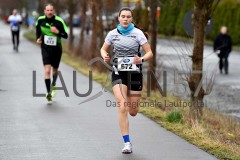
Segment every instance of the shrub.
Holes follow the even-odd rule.
[[[176,123],[182,122],[182,117],[183,119],[182,113],[179,111],[173,111],[169,113],[168,113],[166,117],[166,120],[171,123],[175,122]]]

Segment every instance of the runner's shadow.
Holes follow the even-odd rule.
[[[62,112],[64,109],[65,108],[58,103],[54,101],[50,104],[46,104],[45,107],[46,111],[50,112],[54,112],[54,113],[58,112]]]
[[[143,154],[139,155],[141,154],[137,153],[134,154],[134,150],[131,154],[123,154],[118,157],[119,160],[150,160],[150,158],[145,156],[145,158]]]

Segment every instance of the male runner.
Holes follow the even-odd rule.
[[[46,99],[50,102],[52,101],[52,97],[55,95],[56,91],[56,80],[57,80],[59,64],[61,59],[62,51],[61,38],[63,38],[67,39],[68,37],[67,31],[67,27],[62,18],[59,17],[53,14],[55,13],[54,6],[51,4],[47,4],[45,7],[44,11],[45,15],[39,17],[36,23],[36,34],[37,44],[41,45],[41,50],[45,73],[45,82],[47,90]],[[51,81],[50,77],[51,73],[51,69],[52,69],[53,79],[51,85]]]

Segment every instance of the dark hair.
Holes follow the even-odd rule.
[[[124,7],[120,9],[119,12],[118,16],[120,17],[122,11],[130,11],[133,17],[133,12],[130,8],[126,7]]]
[[[52,6],[53,8],[54,9],[55,9],[53,4],[51,3],[46,3],[44,6],[44,8],[45,10],[47,6]]]
[[[149,33],[144,31],[145,30],[141,27],[137,25],[133,22],[133,23],[135,27],[136,28],[140,29],[144,34],[147,39],[149,39]]]
[[[133,22],[132,23],[134,24],[135,28],[137,28],[141,30],[144,34],[147,39],[149,39],[149,33],[148,32],[144,32],[143,28],[137,25]],[[132,15],[133,18],[133,12],[130,8],[126,7],[124,7],[120,9],[119,12],[118,16],[120,17],[122,11],[130,11]]]

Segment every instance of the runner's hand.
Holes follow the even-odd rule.
[[[110,60],[110,58],[108,54],[107,53],[104,57],[103,55],[104,62],[109,62]]]
[[[38,38],[36,42],[36,43],[40,45],[42,42],[41,38]]]
[[[58,34],[59,34],[59,31],[56,27],[52,26],[51,29],[52,32]]]
[[[142,64],[142,60],[141,57],[137,56],[135,56],[134,59],[134,64]]]

